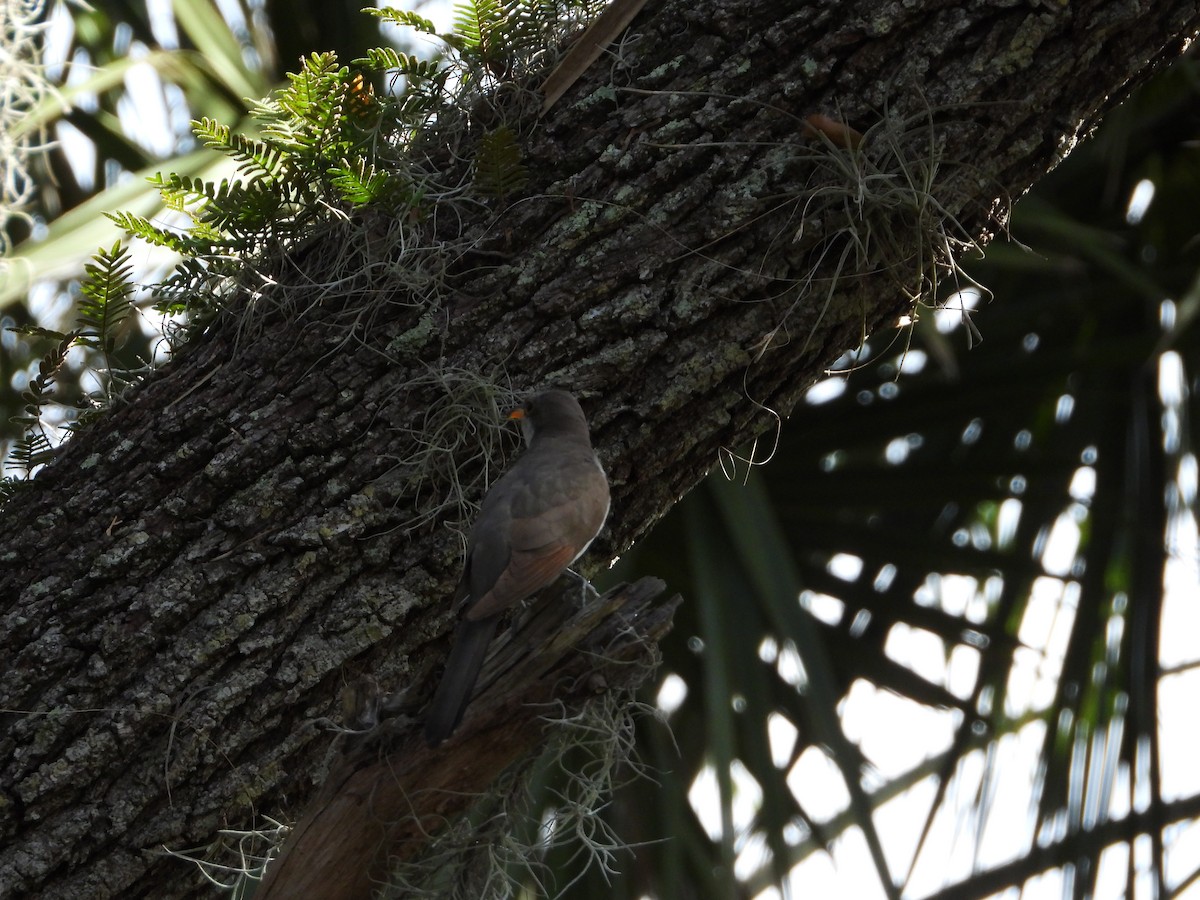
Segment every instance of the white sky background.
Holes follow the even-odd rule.
[[[1029,851],[1033,771],[1045,727],[1037,722],[998,742],[999,780],[984,784],[986,769],[983,752],[969,754],[957,771],[951,798],[945,803],[908,884],[906,896],[923,897],[969,875],[976,859],[986,868],[1023,855]],[[1200,547],[1195,519],[1186,514],[1173,518],[1168,537],[1173,553],[1165,574],[1167,590],[1161,631],[1162,667],[1172,672],[1160,680],[1163,793],[1169,799],[1200,793],[1200,726],[1196,698],[1200,696]],[[1015,654],[1010,685],[1011,714],[1045,708],[1051,698],[1074,612],[1075,589],[1067,577],[1080,537],[1076,514],[1082,507],[1066,509],[1051,532],[1041,559],[1047,576],[1039,581],[1019,633],[1024,646]],[[884,779],[899,777],[950,746],[958,713],[934,710],[860,682],[854,685],[840,707],[844,728]],[[885,897],[861,832],[854,829],[835,841],[831,853],[817,852],[798,865],[785,889],[764,892],[760,897],[850,898],[860,900]],[[166,155],[185,137],[187,116],[177,90],[163,86],[149,65],[131,70],[121,116],[142,144]],[[946,660],[941,640],[926,631],[900,626],[889,637],[885,651],[897,661],[961,697],[972,695],[980,654],[969,647],[956,647]],[[894,877],[909,872],[920,829],[934,798],[935,785],[930,777],[881,807],[875,818]],[[836,766],[814,747],[800,757],[788,781],[808,813],[820,822],[845,810],[849,799]],[[931,579],[921,600],[973,620],[986,612],[988,586],[967,578]],[[1193,823],[1173,830],[1168,842],[1168,879],[1172,885],[1200,864],[1200,828]],[[716,781],[711,770],[698,777],[691,794],[692,804],[711,835],[720,835]],[[1122,897],[1129,849],[1117,844],[1102,858],[1100,899]],[[1187,379],[1179,358],[1170,352],[1161,359],[1159,393],[1168,411],[1181,403]],[[747,770],[734,771],[736,791],[735,826],[743,831],[761,800],[761,791]],[[1062,873],[1051,873],[1020,890],[995,895],[1006,900],[1044,900],[1064,896]],[[85,173],[93,169],[92,146],[63,124],[58,135]],[[163,45],[178,45],[168,0],[148,0]],[[809,594],[801,600],[818,617],[836,622],[843,611],[835,598]],[[1107,815],[1120,819],[1127,811],[1129,771],[1112,786]],[[1178,475],[1178,492],[1190,500],[1197,491],[1197,463],[1188,455]],[[981,833],[975,833],[969,809],[978,790],[990,794],[992,806]],[[757,840],[745,840],[738,873],[751,873],[761,862],[764,847]],[[416,5],[418,11],[449,31],[453,14],[446,2]],[[781,716],[772,723],[772,739],[783,759],[795,731]],[[1131,198],[1129,219],[1136,222],[1153,198],[1153,185],[1141,184]],[[811,401],[829,400],[845,389],[845,378],[832,378],[812,388]],[[1076,503],[1086,504],[1095,481],[1083,465],[1071,489]],[[831,562],[832,573],[848,579],[860,577],[861,561],[845,555]],[[659,702],[667,710],[679,704],[684,687],[677,678],[666,682]],[[1020,501],[1010,500],[1001,514],[1001,532],[1020,515]],[[963,327],[959,312],[938,313],[940,331]],[[911,372],[925,363],[924,353],[913,349],[904,364]],[[1135,866],[1148,864],[1148,848],[1135,846]],[[901,441],[887,453],[897,463],[908,451]],[[230,19],[241,15],[235,2],[219,4]],[[776,664],[800,669],[784,650]],[[1200,899],[1200,883],[1177,896]],[[51,30],[51,42],[64,38],[61,20]],[[1106,804],[1094,789],[1081,803]],[[51,292],[43,292],[47,307],[62,301]],[[1132,900],[1150,900],[1145,884]],[[1174,311],[1169,302],[1163,307],[1167,325]]]

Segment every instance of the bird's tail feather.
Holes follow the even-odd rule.
[[[479,621],[465,620],[460,624],[440,682],[430,705],[425,724],[425,739],[430,746],[438,746],[454,732],[461,720],[472,693],[491,641],[495,633],[499,617],[493,616]]]

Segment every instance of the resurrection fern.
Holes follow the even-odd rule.
[[[38,328],[26,332],[39,336],[55,338],[57,344],[40,359],[37,373],[22,393],[22,398],[25,402],[22,415],[11,418],[13,422],[25,428],[25,435],[16,442],[7,467],[21,472],[24,479],[29,478],[35,468],[48,460],[53,452],[53,444],[47,431],[47,426],[43,418],[43,409],[53,401],[55,381],[79,332],[61,334]]]
[[[330,182],[341,198],[355,206],[382,205],[401,201],[414,204],[419,195],[405,191],[405,185],[391,172],[362,159],[352,161],[347,159],[339,166],[329,169]]]
[[[480,54],[485,59],[488,51],[498,49],[497,37],[502,31],[508,16],[505,6],[500,0],[476,0],[476,2],[457,4],[454,8],[455,15],[454,19],[455,29],[460,46]]]
[[[283,174],[285,164],[290,158],[280,147],[252,140],[233,131],[230,127],[206,116],[201,120],[193,122],[193,132],[207,147],[220,151],[239,162],[238,170],[249,178],[266,180],[280,179]]]
[[[405,78],[410,88],[428,81],[436,81],[443,86],[448,72],[439,60],[423,60],[391,47],[369,49],[366,57],[355,61],[381,71],[391,71]],[[373,10],[381,14],[389,10]]]
[[[512,49],[508,42],[516,35],[506,34],[506,27],[510,21],[509,9],[519,7],[516,3],[505,4],[499,0],[476,0],[476,2],[460,4],[455,7],[455,27],[458,40],[456,47],[480,63],[494,75],[503,76],[511,71]]]
[[[117,346],[119,330],[133,312],[132,296],[135,288],[129,280],[132,272],[128,253],[118,241],[110,251],[101,250],[85,268],[86,277],[81,286],[81,300],[77,320],[76,343],[94,349],[101,355],[103,362],[101,382],[107,402],[111,400],[118,375],[112,356]]]
[[[66,333],[39,327],[16,327],[9,330],[31,337],[53,340],[54,345],[40,360],[37,371],[22,393],[23,414],[10,419],[25,430],[23,436],[15,442],[7,467],[21,473],[20,478],[28,479],[37,467],[49,460],[53,453],[52,426],[47,422],[46,413],[51,406],[68,407],[55,393],[56,379],[66,363],[68,354],[73,347],[84,347],[98,354],[103,363],[95,375],[101,386],[102,396],[89,399],[89,406],[102,406],[110,403],[120,385],[125,382],[126,372],[114,362],[113,354],[118,347],[122,328],[133,313],[131,271],[128,253],[119,241],[109,250],[100,249],[85,269],[86,276],[80,287],[81,299],[74,329]],[[7,497],[12,487],[9,483],[1,495]]]
[[[107,216],[129,234],[179,255],[175,271],[153,289],[156,310],[178,319],[166,322],[168,337],[201,329],[222,309],[241,309],[278,288],[277,266],[313,238],[343,225],[360,211],[371,209],[391,223],[390,241],[401,261],[381,270],[404,273],[400,285],[421,305],[436,309],[446,261],[457,251],[425,236],[423,223],[434,219],[432,205],[468,202],[478,210],[521,191],[527,179],[518,138],[510,127],[474,128],[484,88],[532,70],[582,16],[587,3],[561,7],[553,0],[469,0],[454,7],[455,32],[440,35],[431,21],[407,10],[367,9],[376,18],[439,38],[444,50],[429,61],[386,47],[374,48],[347,67],[332,53],[315,53],[304,59],[283,88],[250,107],[255,131],[243,134],[209,117],[191,123],[202,145],[236,162],[237,175],[216,182],[170,172],[152,177],[166,208],[187,225],[167,224],[125,211]],[[73,345],[92,352],[102,392],[87,401],[96,408],[109,404],[127,378],[115,357],[121,326],[134,311],[130,260],[119,244],[97,255],[86,271],[75,331],[37,333],[55,341],[26,390],[24,415],[17,419],[27,432],[17,446],[12,465],[29,476],[55,445],[42,412],[54,399],[54,383]],[[343,272],[368,272],[352,241],[347,246]],[[399,352],[426,332],[410,330],[390,345]],[[388,92],[375,93],[371,80],[391,86]],[[344,283],[345,275],[333,274],[330,283]],[[296,302],[278,289],[284,305]],[[456,176],[443,170],[459,165]]]
[[[489,197],[502,198],[521,189],[527,180],[527,173],[516,137],[510,128],[506,126],[486,133],[480,140],[474,168],[474,183],[481,193]]]

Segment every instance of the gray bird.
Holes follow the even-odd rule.
[[[605,522],[610,500],[608,481],[591,445],[587,422],[578,401],[566,391],[550,390],[534,396],[509,416],[520,421],[527,449],[513,467],[498,480],[485,497],[468,540],[464,570],[455,595],[455,606],[463,614],[449,658],[425,720],[425,736],[429,746],[437,746],[451,735],[461,721],[502,613],[556,580],[586,550]]]

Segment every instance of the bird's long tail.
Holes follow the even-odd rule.
[[[499,617],[493,616],[479,621],[465,620],[459,625],[451,652],[447,661],[442,678],[430,705],[425,724],[425,739],[430,746],[437,746],[449,737],[460,723],[471,696],[490,643],[495,633]]]

